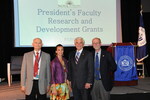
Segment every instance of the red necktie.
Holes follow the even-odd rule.
[[[35,78],[37,74],[38,76],[38,69],[39,57],[39,53],[37,51],[36,53],[34,65],[34,76]]]

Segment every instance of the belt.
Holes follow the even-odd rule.
[[[102,79],[97,79],[100,80]],[[96,78],[95,80],[97,80]]]
[[[35,79],[34,79],[33,81],[39,81]]]

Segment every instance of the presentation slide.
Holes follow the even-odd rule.
[[[104,45],[109,45],[112,43],[120,42],[122,41],[121,30],[120,7],[120,0],[14,0],[14,23],[15,41],[14,46],[17,47],[31,47],[34,38],[41,38],[43,42],[43,46],[46,47],[53,47],[57,45],[58,44],[62,44],[62,45],[67,47],[72,46],[74,46],[74,39],[77,37],[83,37],[85,41],[85,46],[91,46],[92,40],[95,36],[101,38],[103,46]]]

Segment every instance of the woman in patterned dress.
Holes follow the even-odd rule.
[[[69,89],[70,89],[69,85],[69,81],[67,79],[67,73],[68,61],[63,57],[64,49],[62,45],[60,44],[59,43],[56,47],[56,57],[52,60],[51,64],[50,68],[51,66],[51,83],[50,96],[50,100],[65,100],[69,99]]]

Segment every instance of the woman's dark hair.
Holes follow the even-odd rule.
[[[64,46],[60,44],[58,44],[57,46],[56,44],[56,49],[54,50],[57,50],[57,47],[61,46],[62,47]]]
[[[60,46],[64,48],[63,45],[59,44],[57,45],[56,46],[55,51],[58,49],[56,48]],[[55,52],[55,57],[57,55]]]

